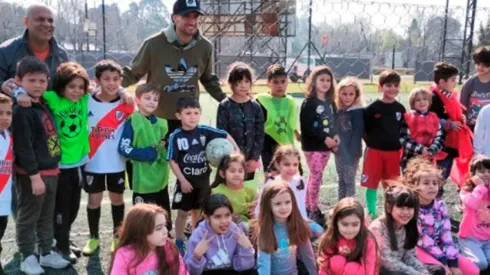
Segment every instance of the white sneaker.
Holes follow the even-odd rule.
[[[54,269],[62,269],[68,266],[70,263],[69,261],[65,260],[62,256],[57,253],[53,251],[51,251],[49,255],[44,256],[40,255],[40,265],[46,267],[50,267]]]
[[[20,266],[20,270],[26,274],[29,275],[35,275],[44,274],[44,270],[43,269],[40,265],[37,259],[34,255],[30,255],[29,257],[25,258],[23,262],[21,262]]]

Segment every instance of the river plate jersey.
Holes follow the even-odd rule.
[[[111,102],[102,102],[96,99],[94,94],[88,101],[88,115],[90,151],[89,156],[89,161],[85,168],[86,172],[101,174],[121,172],[125,170],[125,158],[120,155],[118,151],[119,140],[121,139],[122,132],[124,123],[128,116],[132,114],[134,110],[134,106],[123,103],[118,99]]]
[[[0,216],[8,216],[11,211],[12,189],[11,187],[12,183],[13,152],[13,142],[11,134],[8,130],[3,130],[5,131],[0,132]]]

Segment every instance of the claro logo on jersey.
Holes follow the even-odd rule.
[[[186,164],[192,164],[189,166],[205,166],[203,167],[185,167],[182,172],[186,175],[199,176],[204,174],[207,173],[208,169],[207,164],[206,165],[207,160],[205,156],[205,152],[204,151],[197,154],[190,154],[188,153],[184,156],[183,161]]]

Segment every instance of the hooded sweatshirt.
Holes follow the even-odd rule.
[[[337,130],[340,140],[339,149],[335,157],[340,157],[345,163],[352,164],[362,156],[362,137],[364,132],[363,107],[362,105],[358,104],[345,109],[338,110],[336,121],[337,125]]]
[[[151,36],[144,41],[138,53],[131,62],[131,66],[123,68],[123,80],[122,85],[126,87],[136,83],[147,74],[147,82],[154,84],[160,89],[160,98],[159,105],[154,114],[162,118],[175,120],[176,106],[177,100],[182,97],[190,97],[199,98],[199,86],[198,82],[199,80],[208,93],[214,98],[219,101],[224,99],[225,95],[221,89],[218,77],[214,74],[213,69],[214,63],[212,43],[198,32],[192,41],[186,45],[182,45],[178,40],[175,30],[175,25],[171,24],[168,28],[161,32]]]
[[[16,104],[13,107],[12,130],[15,158],[16,173],[22,174],[30,176],[38,174],[49,176],[57,175],[59,171],[58,166],[60,159],[61,153],[58,136],[53,118],[42,98],[39,103],[32,103],[32,107],[24,108]]]
[[[237,240],[233,234],[233,232],[240,232],[239,226],[232,222],[227,232],[223,234],[214,234],[213,230],[207,221],[202,221],[192,234],[188,242],[188,246],[184,258],[188,270],[191,275],[199,275],[208,270],[220,270],[227,269],[237,271],[245,271],[253,268],[255,264],[254,252],[253,248],[248,249],[244,248],[238,244]],[[216,235],[214,239],[210,241],[207,252],[198,260],[192,255],[198,243],[205,237],[206,231],[209,239],[214,235]]]
[[[461,221],[459,232],[459,238],[472,238],[479,241],[490,241],[490,199],[488,187],[483,184],[479,184],[471,191],[461,190],[460,196],[463,208],[463,215]]]

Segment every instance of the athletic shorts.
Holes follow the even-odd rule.
[[[180,183],[178,180],[175,186],[175,190],[173,196],[172,209],[184,210],[183,211],[197,210],[201,209],[202,204],[204,200],[209,194],[209,179],[207,184],[199,184],[199,188],[194,186],[190,193],[183,193],[181,189]]]
[[[400,171],[401,151],[384,151],[370,148],[366,148],[365,152],[364,157],[363,169],[361,177],[361,186],[371,189],[377,189],[380,181],[382,182],[384,188],[388,187],[384,181],[394,179],[400,176]]]
[[[125,191],[125,172],[123,171],[121,172],[115,173],[97,174],[93,173],[85,172],[86,180],[84,184],[83,188],[87,193],[91,194],[98,193],[102,192],[106,190],[114,193],[121,194]]]

